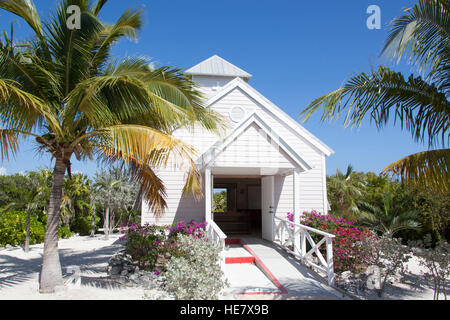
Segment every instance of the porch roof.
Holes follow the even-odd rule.
[[[284,153],[284,157],[288,157],[291,163],[296,167],[301,169],[301,171],[307,171],[312,169],[312,166],[307,162],[284,141],[279,134],[277,134],[256,112],[252,114],[238,126],[234,130],[234,131],[223,140],[217,142],[198,158],[197,163],[199,170],[202,170],[207,167],[211,167],[215,160],[230,146],[250,127],[255,124],[271,139],[272,143],[276,144]],[[265,166],[255,164],[252,168],[260,168]]]

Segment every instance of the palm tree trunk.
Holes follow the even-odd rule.
[[[104,227],[105,239],[108,240],[109,238],[109,220],[110,210],[109,205],[106,209],[106,214]]]
[[[64,178],[66,167],[63,161],[57,158],[55,165],[53,179],[53,183],[50,198],[46,229],[44,244],[44,248],[42,269],[40,277],[40,293],[54,293],[56,286],[63,285],[62,274],[59,256],[58,247],[59,216]]]
[[[30,228],[30,217],[31,213],[30,210],[27,210],[26,223],[26,235],[24,251],[27,253],[29,252]]]
[[[90,236],[93,237],[95,236],[95,211],[96,209],[94,205],[93,207],[92,219],[91,228],[91,232]]]

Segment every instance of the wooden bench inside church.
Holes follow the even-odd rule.
[[[214,220],[224,233],[229,234],[247,234],[251,233],[252,217],[251,212],[247,211],[241,211],[237,212],[236,211],[232,212],[214,212]]]

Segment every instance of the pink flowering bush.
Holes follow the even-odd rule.
[[[121,233],[124,235],[119,239],[124,241],[125,251],[131,256],[133,260],[139,268],[152,271],[159,256],[165,249],[165,240],[166,236],[164,227],[145,224],[147,225],[142,226],[138,224],[134,224],[127,226],[121,226]]]
[[[169,239],[174,242],[177,238],[178,234],[190,235],[195,238],[204,238],[206,235],[205,231],[206,227],[206,221],[200,222],[202,223],[197,223],[196,221],[192,220],[191,222],[187,223],[183,222],[185,221],[180,221],[173,224],[169,229]]]
[[[368,229],[354,226],[354,222],[329,215],[323,215],[314,210],[310,212],[303,212],[300,216],[300,223],[307,226],[335,235],[333,239],[333,249],[334,267],[336,272],[350,271],[355,272],[361,272],[365,267],[367,260],[363,253],[359,244],[364,238],[372,235]],[[323,236],[310,232],[311,238],[317,243]],[[294,220],[294,214],[288,211],[287,218],[290,222]],[[325,249],[323,245],[320,249],[323,255],[325,253]]]
[[[155,265],[165,264],[169,261],[171,257],[181,257],[185,255],[185,251],[180,246],[177,239],[179,234],[185,235],[189,235],[194,238],[205,238],[205,234],[206,222],[198,223],[194,221],[187,223],[181,221],[169,226],[159,226],[147,224],[143,226],[138,224],[122,225],[121,232],[123,235],[119,240],[124,241],[125,250],[131,257],[134,262],[142,269],[150,271],[154,270]]]

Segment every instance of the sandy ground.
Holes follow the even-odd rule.
[[[109,240],[105,240],[103,235],[98,235],[93,238],[86,236],[75,236],[68,239],[59,240],[60,258],[63,271],[63,275],[67,275],[67,268],[71,266],[79,266],[81,273],[81,283],[79,287],[72,283],[52,294],[39,294],[38,282],[42,261],[43,244],[32,245],[29,253],[25,253],[22,248],[18,247],[0,249],[0,300],[141,300],[145,298],[144,288],[130,288],[122,286],[107,277],[106,268],[109,258],[122,246],[118,240],[119,234],[110,235]],[[387,287],[382,299],[407,300],[411,299],[432,300],[433,296],[432,284],[424,281],[422,275],[423,269],[418,265],[418,260],[414,258],[408,264],[409,273],[403,283],[395,283]],[[364,299],[379,299],[374,291]]]
[[[421,266],[417,257],[414,256],[408,261],[406,273],[401,281],[397,281],[393,283],[387,283],[383,292],[382,297],[378,297],[377,291],[367,289],[363,292],[353,293],[356,298],[366,300],[433,300],[434,294],[434,290],[432,281],[427,281],[424,276],[425,268]],[[444,294],[441,292],[439,296],[439,300],[444,300]],[[447,296],[450,292],[450,288],[447,286]]]
[[[106,269],[108,260],[122,245],[117,241],[120,235],[116,234],[110,236],[109,240],[105,240],[103,235],[92,238],[88,236],[75,236],[68,239],[59,240],[60,258],[64,277],[67,273],[67,266],[80,266],[81,276],[81,285],[77,287],[72,283],[53,294],[40,294],[38,282],[42,261],[43,244],[31,246],[29,253],[25,253],[21,247],[5,249],[0,251],[0,299],[5,300],[139,300],[144,299],[144,288],[128,288],[119,285],[107,278]]]

